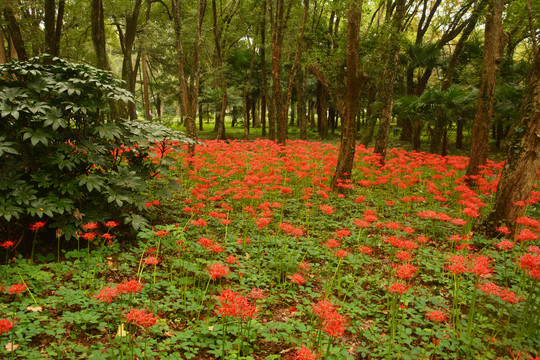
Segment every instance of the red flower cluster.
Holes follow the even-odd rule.
[[[347,319],[345,318],[336,311],[338,307],[333,305],[330,301],[326,300],[322,300],[312,306],[312,310],[317,317],[321,320],[322,324],[322,330],[328,333],[329,335],[337,338],[343,335],[347,328]]]
[[[396,294],[401,295],[407,292],[409,288],[409,286],[404,285],[398,282],[394,282],[390,287],[386,286],[387,290],[388,291],[392,294]]]
[[[297,238],[303,235],[304,235],[304,231],[300,228],[297,228],[292,225],[288,223],[281,223],[279,226],[280,229],[289,235],[294,237]]]
[[[434,310],[430,312],[429,312],[427,316],[428,316],[428,319],[437,322],[442,322],[446,320],[447,318],[447,316],[442,312],[438,310]]]
[[[540,255],[525,254],[519,259],[519,263],[524,272],[535,279],[540,281]]]
[[[250,304],[247,297],[242,296],[229,289],[225,289],[220,292],[218,299],[221,305],[218,311],[223,317],[240,317],[244,319],[255,318],[258,310],[255,306]]]
[[[207,269],[208,272],[212,279],[213,280],[215,280],[224,276],[228,275],[230,272],[229,268],[226,267],[218,263],[215,263],[210,265]]]
[[[111,303],[116,300],[117,297],[122,294],[131,294],[129,293],[135,294],[142,290],[144,284],[139,282],[135,280],[127,280],[114,287],[106,287],[100,290],[99,294],[97,296],[99,302],[104,302]]]
[[[2,319],[1,321],[0,319],[0,335],[1,335],[8,332],[14,327],[15,323],[11,322],[10,321],[6,319]]]
[[[7,249],[14,246],[16,244],[12,241],[8,240],[0,244],[0,246],[5,248],[6,249]]]
[[[497,296],[502,300],[513,304],[524,300],[516,296],[515,292],[506,289],[502,289],[494,283],[488,282],[478,286],[479,290],[489,295]]]
[[[301,349],[300,349],[294,354],[293,359],[296,360],[316,360],[319,356],[310,349],[304,346],[303,345]]]
[[[126,318],[126,322],[147,328],[154,326],[158,318],[153,316],[149,311],[143,310],[131,309],[129,313],[127,314]]]
[[[300,274],[296,273],[290,276],[290,281],[299,285],[306,283],[306,281],[304,277]]]
[[[38,229],[43,228],[46,224],[48,222],[44,221],[46,222],[35,222],[34,224],[30,225],[29,229],[33,232],[37,231]]]
[[[9,287],[7,291],[12,294],[19,295],[27,289],[27,286],[24,284],[14,284]]]

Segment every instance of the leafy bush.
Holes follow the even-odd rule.
[[[69,238],[82,221],[95,221],[122,217],[135,228],[143,227],[146,222],[138,213],[145,209],[144,204],[152,198],[149,192],[158,176],[167,166],[166,158],[161,151],[156,156],[152,150],[158,145],[162,148],[171,144],[181,144],[189,141],[183,134],[153,123],[142,121],[121,121],[113,115],[122,104],[133,101],[132,97],[110,73],[85,65],[73,64],[57,58],[39,57],[26,62],[15,62],[0,65],[0,196],[4,200],[0,204],[0,218],[2,222],[26,224],[39,218],[48,218],[51,226],[62,229]]]

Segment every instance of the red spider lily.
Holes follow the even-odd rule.
[[[79,233],[79,235],[80,237],[88,241],[91,241],[95,239],[98,234],[94,232],[88,232],[83,234]]]
[[[264,217],[257,219],[256,222],[257,227],[261,230],[265,229],[270,223],[271,223],[272,219]]]
[[[99,302],[102,302],[111,303],[116,300],[119,294],[116,288],[108,287],[104,287],[106,288],[101,289],[98,295],[97,296]]]
[[[154,235],[158,237],[162,237],[167,236],[171,233],[170,232],[165,230],[156,230],[158,231],[154,231]]]
[[[150,256],[144,260],[145,265],[156,265],[160,263],[160,260],[153,256]]]
[[[30,225],[29,229],[33,232],[37,231],[38,229],[43,228],[46,224],[48,222],[44,221],[46,222],[35,222],[34,224]]]
[[[27,289],[27,286],[24,284],[14,284],[10,286],[7,291],[12,294],[19,295]]]
[[[361,253],[369,255],[370,254],[373,252],[373,249],[366,246],[363,246],[359,248],[359,250]]]
[[[400,279],[411,279],[411,278],[417,271],[419,269],[410,264],[404,264],[397,268],[396,272],[396,276]]]
[[[322,210],[320,211],[326,214],[333,214],[335,211],[334,207],[333,207],[329,205],[319,205],[319,209]]]
[[[529,229],[527,228],[523,229],[522,229],[516,238],[516,240],[519,240],[520,242],[527,241],[534,241],[540,238],[540,236]]]
[[[335,306],[328,300],[322,300],[311,306],[314,314],[318,317],[322,319],[327,318],[329,315],[337,310],[337,306]]]
[[[447,318],[447,316],[442,312],[438,310],[433,310],[427,314],[428,319],[432,321],[439,322],[439,323],[445,321]]]
[[[300,270],[307,271],[309,269],[310,265],[308,262],[305,261],[301,263],[298,266],[298,268],[302,269]]]
[[[257,300],[260,300],[266,297],[266,296],[263,289],[255,288],[253,288],[250,293],[250,298]]]
[[[395,256],[397,259],[404,262],[412,260],[413,256],[410,252],[406,251],[399,251]]]
[[[227,259],[226,260],[227,263],[232,264],[237,263],[237,258],[233,255],[228,255]]]
[[[337,250],[334,254],[336,257],[340,258],[344,258],[348,256],[349,254],[350,253],[345,250],[341,249]]]
[[[152,201],[145,203],[145,207],[151,207],[156,206],[161,204],[162,203],[158,200],[153,200],[155,201]]]
[[[0,319],[0,335],[2,335],[4,333],[8,333],[15,325],[15,323],[10,321],[6,319],[2,319],[1,321]]]
[[[388,292],[389,292],[392,294],[396,294],[401,295],[407,292],[409,288],[409,286],[404,285],[398,282],[394,282],[390,287],[386,286],[385,286]]]
[[[336,338],[342,336],[347,328],[347,320],[341,315],[336,312],[333,312],[327,316],[324,320],[324,325],[322,330],[326,332],[331,336]]]
[[[339,247],[342,244],[334,239],[329,239],[327,243],[324,244],[324,246],[330,249]]]
[[[302,346],[302,348],[296,351],[296,352],[293,356],[293,360],[314,360],[318,359],[318,354],[313,352],[312,350],[304,346]]]
[[[522,269],[530,276],[540,281],[540,255],[524,254],[519,260],[519,264]]]
[[[256,307],[250,304],[247,297],[242,296],[229,289],[226,289],[221,291],[218,298],[221,305],[218,311],[223,317],[239,317],[244,319],[255,318],[258,311]]]
[[[502,234],[507,235],[511,233],[510,229],[506,226],[501,226],[495,229]]]
[[[218,263],[215,263],[210,265],[207,269],[208,272],[212,279],[213,280],[223,277],[229,274],[230,270],[226,267]]]
[[[208,249],[210,249],[213,244],[213,241],[211,239],[205,238],[199,238],[198,243],[199,244],[205,248]]]
[[[496,247],[500,250],[510,250],[513,248],[514,244],[512,241],[506,240],[499,241],[501,242],[495,244]]]
[[[99,236],[104,239],[109,240],[115,239],[114,238],[115,236],[108,233],[102,233],[104,234],[100,234]]]
[[[144,284],[136,280],[127,280],[117,285],[116,290],[119,294],[128,294],[132,293],[135,294],[139,292],[144,286]]]
[[[305,284],[306,282],[305,278],[300,274],[296,273],[290,276],[290,281],[299,285]]]
[[[304,235],[304,231],[300,228],[297,228],[290,224],[286,223],[281,223],[279,226],[280,229],[291,236],[297,238],[303,235]]]
[[[207,225],[207,221],[201,218],[198,219],[190,221],[190,224],[196,227],[205,227]]]
[[[129,313],[127,314],[126,319],[127,322],[143,327],[147,329],[155,324],[158,318],[153,316],[149,311],[143,310],[131,309]]]
[[[102,224],[107,228],[111,229],[120,225],[120,223],[115,221],[108,221]]]
[[[0,246],[6,249],[13,247],[16,244],[12,241],[8,240],[4,242],[0,245]]]
[[[342,229],[340,230],[336,230],[335,232],[335,236],[336,238],[340,238],[342,239],[347,237],[351,235],[352,232],[350,230],[346,229]]]
[[[95,222],[89,222],[89,223],[81,225],[81,227],[87,231],[92,230],[98,229],[99,227],[99,223]]]
[[[212,252],[216,253],[220,253],[226,250],[225,249],[223,246],[222,246],[218,244],[214,244],[212,245],[211,245],[209,250]]]

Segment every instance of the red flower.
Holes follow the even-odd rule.
[[[290,276],[290,281],[299,285],[306,283],[306,281],[304,277],[300,274],[296,273]]]
[[[14,246],[16,244],[12,241],[8,241],[10,240],[3,242],[0,246],[5,248],[6,249],[7,249]]]
[[[415,273],[419,269],[410,264],[404,264],[399,267],[396,271],[396,276],[401,279],[410,279]]]
[[[295,354],[293,358],[295,360],[316,360],[318,357],[318,355],[308,348],[304,346],[302,346],[302,348],[298,350]]]
[[[442,322],[446,320],[447,318],[447,317],[443,312],[436,310],[434,310],[427,314],[429,320],[431,320],[437,322]]]
[[[396,282],[395,282],[389,287],[385,286],[390,293],[395,294],[401,295],[407,292],[409,288],[409,287],[400,283]]]
[[[218,298],[222,306],[217,310],[222,316],[227,317],[231,317],[254,318],[257,312],[257,308],[249,303],[247,297],[242,296],[229,289],[226,289],[221,291]]]
[[[155,324],[158,318],[153,316],[152,314],[144,310],[131,309],[129,313],[127,314],[126,318],[126,322],[141,326],[145,328],[149,328]]]
[[[226,267],[218,263],[215,263],[210,265],[207,269],[208,272],[212,279],[213,280],[215,280],[224,276],[228,275],[230,272],[229,268]]]
[[[228,264],[233,264],[237,262],[237,258],[233,255],[229,255],[226,260]]]
[[[111,229],[115,227],[119,226],[119,222],[113,221],[108,221],[102,224],[104,225],[104,226],[110,229]]]
[[[170,234],[170,232],[165,230],[158,230],[154,232],[154,236],[155,235],[158,237],[162,237],[166,236]]]
[[[349,254],[346,250],[340,249],[338,250],[333,254],[337,257],[342,258],[343,258],[347,257]]]
[[[39,228],[43,228],[46,224],[48,222],[44,221],[46,222],[35,222],[34,224],[30,225],[29,229],[34,232],[38,230]]]
[[[8,332],[14,327],[15,323],[13,323],[6,319],[2,319],[1,321],[0,319],[0,334],[1,336],[4,332],[6,333]]]
[[[250,298],[257,300],[259,300],[265,298],[266,296],[263,289],[255,288],[253,288],[250,293]]]
[[[144,260],[145,265],[157,265],[160,261],[160,260],[153,256],[150,256]]]
[[[329,205],[319,205],[319,209],[322,210],[320,211],[326,214],[333,214],[335,211],[334,207],[333,207]]]
[[[115,288],[110,287],[106,287],[102,289],[101,289],[99,294],[97,296],[99,302],[104,302],[111,303],[116,299],[119,294]]]
[[[99,228],[99,224],[96,222],[89,222],[89,223],[81,225],[81,227],[87,231],[91,230],[95,230],[95,229]]]
[[[131,293],[135,294],[139,292],[144,286],[144,284],[136,280],[129,280],[121,283],[117,285],[116,290],[119,294],[127,294]]]
[[[351,231],[350,231],[347,229],[343,229],[339,230],[336,230],[335,233],[336,238],[343,238],[347,237],[351,235]]]
[[[97,235],[97,233],[93,232],[86,232],[88,233],[80,234],[79,235],[80,237],[88,241],[90,241],[94,240]]]
[[[324,244],[324,246],[330,249],[338,247],[342,244],[334,239],[329,239],[327,243]]]
[[[368,255],[372,253],[373,251],[373,249],[366,246],[361,246],[363,247],[359,247],[361,248],[359,249],[361,253]]]
[[[11,294],[19,295],[27,289],[27,286],[24,284],[15,284],[11,286],[10,287],[8,290]]]
[[[258,219],[257,218],[256,223],[257,227],[261,230],[265,229],[271,222],[272,220],[271,218],[263,217]]]

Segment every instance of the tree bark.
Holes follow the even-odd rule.
[[[471,146],[466,176],[477,175],[479,166],[486,164],[487,157],[488,143],[491,119],[493,111],[495,89],[496,87],[497,74],[502,55],[504,44],[502,40],[503,35],[502,26],[502,15],[504,8],[504,0],[490,0],[488,13],[486,16],[486,23],[484,49],[481,80],[475,118],[473,124]]]
[[[346,50],[347,82],[345,94],[343,101],[336,102],[336,105],[340,111],[342,122],[342,138],[335,172],[332,182],[332,190],[339,193],[344,193],[347,188],[345,187],[350,179],[353,167],[356,143],[356,119],[357,105],[364,80],[360,67],[359,58],[359,44],[362,0],[350,2],[348,8],[348,20],[346,40]]]
[[[381,117],[379,123],[379,127],[375,145],[375,153],[379,154],[381,165],[383,165],[385,160],[388,140],[390,129],[390,123],[392,118],[394,87],[394,83],[398,65],[399,45],[399,37],[405,12],[405,0],[396,0],[395,11],[392,21],[392,25],[390,30],[388,46],[384,46],[387,50],[385,57],[386,63],[383,69],[381,91],[380,90],[381,106]]]
[[[328,136],[328,119],[327,115],[328,103],[328,94],[326,90],[323,86],[320,81],[317,84],[317,126],[319,135],[322,139],[326,139]]]
[[[189,73],[186,67],[183,40],[181,29],[182,22],[181,11],[181,0],[171,0],[171,6],[173,15],[176,44],[177,66],[177,70],[180,92],[180,102],[182,110],[182,114],[185,118],[186,134],[192,141],[197,141],[197,131],[196,122],[198,106],[198,96],[200,84],[200,58],[201,42],[202,24],[206,7],[206,0],[197,0],[196,28],[196,32],[193,57],[193,64],[191,68],[191,73]],[[188,155],[193,156],[195,149],[195,143],[188,144]]]
[[[106,49],[104,17],[103,4],[101,0],[92,0],[91,5],[91,20],[92,38],[97,61],[97,67],[101,69],[110,71],[111,69]]]
[[[265,47],[266,45],[265,41],[266,29],[266,20],[267,4],[267,0],[262,0],[261,34],[261,44],[260,48],[261,64],[261,74],[263,87],[262,91],[263,91],[261,99],[261,111],[262,137],[266,136],[266,107],[268,96],[267,72],[266,65]]]
[[[377,91],[377,86],[370,86],[367,90],[367,95],[366,118],[366,124],[364,128],[360,143],[367,147],[372,140],[373,134],[377,120],[377,117],[373,113],[373,106],[372,106],[376,99]]]
[[[24,41],[22,35],[19,22],[16,17],[12,8],[8,5],[4,5],[4,16],[7,23],[7,27],[12,45],[16,52],[17,59],[20,61],[24,61],[28,60]]]
[[[0,27],[0,64],[2,64],[7,63],[8,59],[7,53],[6,50],[4,43],[4,38],[2,29]]]
[[[298,105],[298,123],[300,130],[300,140],[307,140],[307,125],[306,108],[305,91],[306,77],[306,73],[305,69],[300,69],[300,75],[298,78],[296,86],[297,91]]]
[[[497,189],[494,207],[486,221],[491,225],[498,225],[502,222],[514,230],[516,226],[515,220],[524,214],[525,207],[514,205],[519,201],[526,201],[529,197],[534,185],[540,165],[540,55],[536,46],[534,60],[524,100],[521,107],[521,118],[514,131],[503,171]]]

